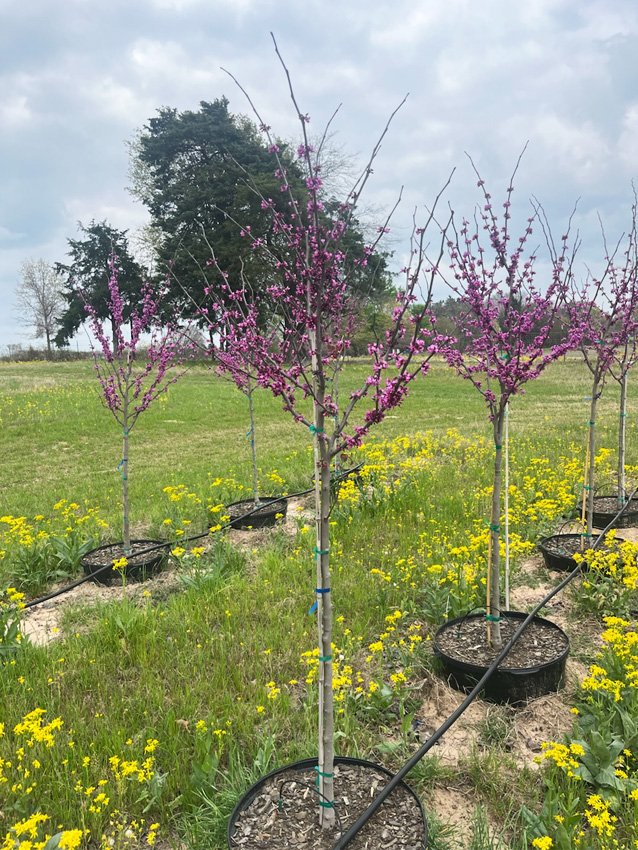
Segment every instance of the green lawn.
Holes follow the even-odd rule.
[[[315,587],[311,514],[302,514],[290,529],[259,535],[255,546],[217,535],[202,555],[184,555],[173,583],[153,582],[130,588],[124,600],[71,608],[60,623],[60,639],[47,647],[26,646],[7,659],[0,676],[0,834],[41,810],[52,820],[39,826],[38,837],[59,828],[89,830],[82,840],[90,847],[137,847],[159,828],[159,841],[195,848],[224,848],[225,821],[239,794],[271,766],[316,753],[316,629],[310,610]],[[342,754],[367,756],[396,768],[418,746],[410,731],[436,669],[428,643],[437,622],[483,603],[492,444],[484,406],[474,390],[437,362],[428,376],[417,380],[407,404],[387,418],[353,460],[365,462],[363,485],[347,484],[331,518],[337,688],[337,750]],[[25,517],[35,530],[23,551],[22,576],[39,545],[36,530],[50,522],[61,500],[99,509],[105,538],[118,539],[121,434],[99,401],[90,363],[0,365],[0,411],[3,457],[0,516]],[[131,437],[130,474],[133,527],[162,534],[179,526],[187,532],[206,528],[208,499],[217,505],[250,485],[247,403],[235,389],[197,365],[138,423]],[[556,364],[512,406],[512,528],[516,536],[514,584],[548,582],[545,571],[520,572],[538,536],[551,528],[580,492],[588,411],[588,374],[577,360]],[[462,847],[436,819],[435,791],[455,784],[483,803],[491,824],[500,828],[524,806],[539,812],[544,791],[535,772],[517,767],[494,731],[485,726],[485,745],[452,769],[429,757],[412,777],[430,812],[434,850]],[[281,411],[278,402],[260,391],[256,401],[260,465],[265,493],[308,488],[312,467],[310,434]],[[597,414],[600,430],[599,483],[611,483],[615,448],[617,391],[609,386]],[[4,543],[3,584],[15,583],[17,544]],[[636,465],[636,401],[629,399],[629,465]],[[364,363],[347,365],[341,391],[347,392],[365,377]],[[508,833],[511,847],[531,846],[519,824]],[[473,850],[489,850],[478,813]],[[594,653],[591,636],[578,646],[583,658]],[[575,625],[587,614],[576,599],[572,606]],[[613,588],[606,597],[604,613],[615,613]],[[181,486],[182,497],[172,501],[163,488]]]

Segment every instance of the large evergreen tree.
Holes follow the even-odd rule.
[[[272,252],[254,249],[254,239],[262,239],[267,249],[273,239],[272,209],[264,208],[263,199],[273,199],[276,210],[283,212],[290,199],[282,189],[282,179],[275,156],[257,127],[247,118],[229,113],[229,101],[223,97],[211,102],[201,102],[199,111],[178,112],[175,108],[162,107],[131,144],[131,191],[150,211],[152,228],[161,234],[158,251],[160,273],[169,271],[174,282],[173,300],[185,314],[195,315],[205,298],[205,289],[217,293],[217,301],[223,300],[222,281],[217,268],[225,270],[230,288],[237,289],[249,284],[254,293],[262,292],[277,274],[275,257],[281,254],[280,245]],[[362,266],[352,277],[361,294],[367,298],[387,289],[389,282],[385,254]],[[286,144],[277,142],[279,161],[286,172],[284,181],[296,197],[302,198],[307,190],[296,156]],[[363,235],[352,232],[347,248],[353,263],[365,256]],[[212,245],[218,267],[209,265]],[[336,213],[336,207],[326,203],[326,212]],[[242,234],[242,229],[250,226],[250,239]]]
[[[63,293],[66,309],[59,318],[59,329],[55,339],[56,346],[65,346],[87,319],[86,303],[91,306],[99,320],[111,322],[109,281],[111,276],[110,260],[114,254],[117,258],[119,287],[124,301],[124,314],[126,319],[139,300],[145,275],[143,269],[131,256],[125,230],[121,231],[109,225],[106,221],[99,222],[92,221],[86,228],[78,221],[78,227],[85,239],[68,239],[70,264],[56,263],[55,269],[65,282]]]

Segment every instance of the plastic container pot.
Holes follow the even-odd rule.
[[[264,809],[264,823],[271,817],[276,804],[266,798],[264,788],[270,785],[272,780],[287,772],[293,772],[300,783],[308,785],[311,789],[315,786],[317,759],[306,759],[279,768],[264,776],[247,791],[238,802],[229,819],[227,835],[228,847],[233,848],[243,847],[250,850],[250,836],[243,835],[240,824],[242,815],[261,794],[265,797],[263,807],[259,799],[259,810]],[[377,775],[382,774],[389,779],[394,775],[382,766],[361,759],[344,757],[335,757],[334,766],[358,766],[369,769]],[[427,823],[421,802],[415,792],[406,783],[401,782],[398,787],[413,798],[415,811],[420,821],[419,830],[422,826],[422,836],[420,848],[427,848]],[[401,846],[392,844],[392,835],[379,836],[374,842],[369,844],[370,847]],[[307,794],[308,805],[313,807],[315,814],[318,810],[318,797],[313,793]],[[370,821],[361,830],[369,836],[374,834],[368,831],[374,829],[377,812]],[[338,829],[334,831],[334,843],[339,837]],[[335,787],[338,791],[339,778],[335,776]],[[366,806],[371,802],[372,797],[367,797]],[[282,837],[279,837],[277,847],[281,846]],[[349,821],[354,822],[356,816],[350,816]],[[342,824],[345,831],[349,823]],[[290,843],[291,848],[296,845]],[[382,790],[382,784],[378,790]]]
[[[563,683],[566,663],[569,652],[569,640],[565,632],[552,622],[540,617],[534,617],[532,622],[554,631],[559,634],[567,647],[556,657],[544,663],[523,667],[508,667],[507,656],[486,684],[483,695],[486,700],[497,703],[521,703],[557,691]],[[464,617],[459,617],[449,621],[439,628],[433,641],[435,654],[442,662],[444,673],[452,685],[461,691],[469,692],[487,671],[489,664],[478,664],[469,659],[463,661],[449,655],[438,644],[439,639],[444,631],[458,629],[463,622],[480,620],[484,622],[485,614],[478,614]],[[524,612],[502,612],[502,617],[510,621],[515,621],[516,629],[527,616]]]
[[[285,517],[288,505],[286,498],[259,497],[258,505],[251,499],[241,501],[227,505],[227,512],[230,516],[230,527],[236,529],[256,529],[274,526],[279,520]],[[249,512],[249,516],[243,517]]]
[[[124,557],[123,544],[120,542],[101,546],[89,551],[82,559],[81,564],[85,574],[91,576],[96,583],[106,585],[121,583],[122,579],[121,571],[113,568],[113,561]],[[134,555],[135,550],[140,551],[156,545],[161,545],[163,541],[142,539],[131,541],[133,553],[127,557],[127,564],[123,571],[126,581],[143,581],[160,571],[164,566],[167,556],[166,548],[157,549],[139,556]],[[110,568],[102,569],[106,564],[111,564]]]

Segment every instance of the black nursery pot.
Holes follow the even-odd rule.
[[[573,554],[580,551],[580,543],[583,535],[577,533],[569,534],[557,534],[540,540],[537,545],[542,554],[545,565],[548,570],[570,572],[576,568],[577,564]]]
[[[512,704],[521,703],[557,691],[563,683],[567,658],[569,654],[569,640],[565,632],[552,622],[540,617],[534,617],[532,622],[552,630],[561,635],[567,647],[560,655],[552,660],[538,665],[523,668],[507,667],[508,656],[485,684],[483,697],[488,701],[500,704],[508,703]],[[439,646],[437,642],[444,630],[457,628],[464,622],[475,620],[484,620],[484,613],[451,619],[438,629],[433,641],[434,653],[442,662],[445,675],[454,687],[464,692],[470,692],[488,669],[488,665],[481,665],[457,659],[444,652]],[[514,621],[516,629],[528,615],[524,613],[506,611],[501,615],[505,620]]]
[[[594,496],[594,505],[592,523],[595,528],[602,529],[606,529],[615,518],[619,509],[617,506],[617,496]],[[630,505],[620,518],[613,523],[612,528],[628,528],[638,525],[638,498],[633,498]],[[582,511],[582,502],[577,505],[578,512]]]
[[[256,529],[273,526],[287,514],[287,500],[282,498],[264,497],[259,497],[259,506],[256,511],[253,499],[244,500],[228,505],[227,511],[231,518],[229,524],[232,529]],[[248,517],[243,516],[250,512]]]
[[[242,815],[260,795],[271,780],[285,773],[293,772],[298,775],[298,782],[308,784],[312,789],[315,785],[318,760],[314,758],[299,761],[277,769],[264,776],[245,793],[235,807],[228,822],[227,839],[229,848],[250,847],[250,837],[242,835],[241,824]],[[422,825],[422,837],[418,846],[422,850],[427,849],[428,837],[427,824],[424,811],[420,799],[409,785],[403,781],[397,786],[412,797]],[[335,756],[334,766],[357,766],[367,768],[377,774],[381,773],[391,779],[394,775],[383,766],[356,758]],[[371,847],[391,846],[392,836],[382,838],[379,836],[377,842],[369,845]],[[317,808],[318,795],[312,793],[308,793],[309,805]],[[272,812],[275,804],[264,797],[265,811]],[[344,832],[358,816],[358,814],[349,818],[343,825]],[[373,823],[369,822],[361,828],[363,832],[374,828]],[[368,806],[374,797],[369,797]],[[382,790],[383,786],[379,786],[378,793]],[[335,777],[335,786],[339,778]],[[388,799],[392,799],[394,790]],[[259,847],[268,846],[260,843]],[[337,841],[335,837],[333,843]]]
[[[90,576],[96,583],[104,585],[116,584],[121,582],[121,571],[113,569],[113,561],[123,557],[123,543],[119,543],[107,544],[90,551],[84,556],[81,562],[85,575]],[[162,541],[154,540],[139,539],[130,541],[134,552],[127,557],[127,565],[124,572],[126,580],[133,581],[143,581],[157,573],[163,568],[167,555],[165,547],[138,556],[134,555],[135,549],[141,551],[156,545],[162,545]],[[110,564],[106,569],[102,569],[106,564]]]
[[[581,533],[554,535],[539,541],[537,545],[543,556],[545,565],[548,570],[571,572],[578,566],[573,554],[580,552]],[[615,541],[619,544],[625,542],[624,538],[616,537]],[[600,535],[593,535],[594,542]]]

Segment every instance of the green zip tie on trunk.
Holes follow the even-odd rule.
[[[320,550],[315,547],[313,551],[314,551],[315,555],[315,559],[318,555],[327,555],[329,554],[329,550]]]
[[[495,445],[495,450],[502,450],[502,445]]]
[[[586,485],[584,483],[583,488],[587,490],[591,490],[594,488],[590,487],[592,486]]]
[[[312,424],[309,427],[309,429],[312,434],[323,433],[324,429],[322,428],[318,428]]]
[[[332,802],[323,801],[319,801],[319,805],[322,807],[330,808],[334,808],[334,801]]]
[[[489,529],[497,534],[500,533],[500,524],[494,524],[490,522],[485,521]]]
[[[317,771],[318,775],[327,778],[332,777],[335,775],[332,773],[326,773],[321,771],[318,766],[315,766],[315,770]]]
[[[321,662],[325,663],[331,660],[332,660],[333,655],[330,655],[326,656],[319,656],[318,659]]]
[[[589,426],[591,426],[595,425],[595,421],[590,420],[588,423]]]
[[[485,617],[486,621],[496,622],[500,622],[501,618],[499,615],[499,617],[495,617],[491,615],[486,614]]]
[[[627,417],[627,413],[622,413],[620,414],[621,418],[623,418]]]

